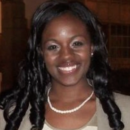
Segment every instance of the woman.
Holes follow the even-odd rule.
[[[33,17],[31,29],[31,34],[29,40],[29,50],[27,56],[27,58],[23,64],[19,75],[18,86],[12,90],[1,95],[0,102],[1,109],[4,110],[0,112],[4,114],[4,119],[1,114],[1,130],[52,130],[91,130],[111,130],[109,129],[118,130],[128,130],[130,127],[128,119],[130,114],[126,113],[130,107],[127,102],[130,98],[122,95],[112,93],[108,88],[108,78],[110,69],[108,63],[104,35],[98,22],[89,10],[83,4],[76,2],[66,2],[59,0],[61,1],[48,1],[41,5],[36,11]],[[117,103],[120,107],[120,109],[118,108]]]

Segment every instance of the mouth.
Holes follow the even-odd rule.
[[[64,73],[71,73],[77,70],[77,69],[79,65],[74,65],[72,66],[62,67],[58,67],[59,70]]]

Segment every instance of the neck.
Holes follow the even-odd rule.
[[[52,87],[50,93],[50,98],[55,100],[59,100],[59,101],[61,100],[63,102],[69,102],[80,99],[85,99],[87,94],[89,96],[92,91],[92,88],[88,85],[87,80],[84,80],[84,81],[75,85],[67,86],[62,85],[54,82],[52,82]]]

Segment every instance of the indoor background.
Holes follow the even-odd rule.
[[[107,41],[107,46],[109,54],[109,60],[113,71],[112,72],[111,81],[110,85],[112,89],[121,93],[128,94],[130,95],[130,0],[79,0],[89,7],[89,8],[98,18],[102,25],[108,40]],[[30,22],[32,15],[35,10],[40,4],[44,2],[44,0],[0,0],[0,91],[3,91],[11,87],[15,86],[17,78],[19,68],[19,64],[25,55],[27,47],[27,41],[29,34]]]

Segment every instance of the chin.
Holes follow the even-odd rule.
[[[65,86],[69,86],[67,87],[72,86],[76,86],[74,85],[78,84],[79,80],[73,80],[69,79],[69,80],[60,81],[61,84]]]

